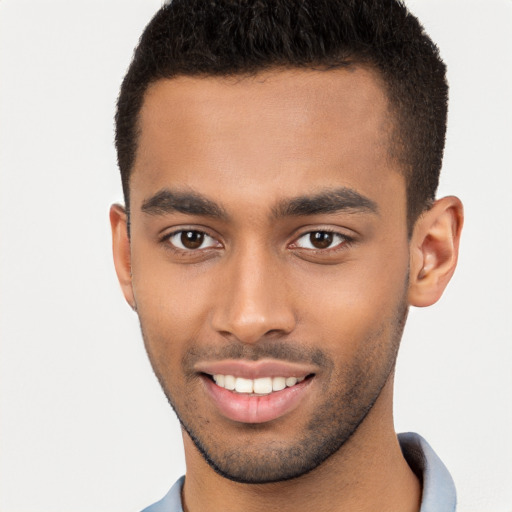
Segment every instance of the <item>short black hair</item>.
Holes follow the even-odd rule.
[[[406,178],[409,228],[434,199],[439,179],[445,140],[448,92],[445,67],[437,48],[418,21],[399,0],[173,0],[159,10],[144,30],[120,90],[116,116],[116,146],[126,206],[129,210],[129,181],[137,150],[138,134],[138,118],[148,86],[158,80],[180,76],[225,76],[251,74],[274,68],[332,69],[358,65],[370,66],[378,72],[386,89],[394,126],[391,150]]]

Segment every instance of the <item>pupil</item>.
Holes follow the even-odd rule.
[[[195,249],[199,248],[202,244],[204,240],[204,233],[196,231],[184,231],[181,235],[181,241],[184,247],[191,249]]]
[[[328,248],[332,244],[333,240],[333,234],[328,232],[315,232],[310,234],[310,239],[311,243],[315,248],[322,249]]]

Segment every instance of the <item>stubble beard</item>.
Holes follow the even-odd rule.
[[[332,360],[319,349],[307,349],[298,356],[297,346],[289,342],[274,341],[248,347],[241,344],[233,345],[223,352],[223,356],[252,359],[271,358],[287,360],[320,363],[324,371],[325,398],[299,433],[287,441],[268,440],[268,433],[273,427],[268,423],[258,424],[239,424],[241,442],[237,443],[235,435],[232,443],[223,445],[216,438],[209,419],[202,416],[200,407],[192,400],[180,403],[175,399],[160,367],[152,356],[143,328],[143,336],[153,369],[168,400],[183,428],[209,466],[223,477],[239,483],[260,484],[284,481],[299,477],[312,471],[343,447],[367,417],[394,371],[398,350],[408,312],[408,307],[403,296],[391,321],[386,324],[390,328],[384,343],[380,342],[384,327],[380,328],[364,342],[366,349],[352,363],[336,369]],[[183,357],[183,366],[191,369],[192,361],[200,356],[194,348]],[[327,385],[333,382],[338,383],[328,392]],[[188,379],[192,379],[192,372],[185,370]],[[258,442],[261,436],[267,439],[265,443]]]

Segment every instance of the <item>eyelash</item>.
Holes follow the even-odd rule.
[[[301,239],[308,236],[310,237],[314,234],[328,234],[341,238],[340,242],[332,246],[325,248],[302,248],[309,252],[314,253],[319,253],[323,254],[328,253],[333,253],[344,249],[350,246],[354,242],[354,238],[334,230],[325,228],[327,229],[320,229],[308,231],[298,236],[292,244],[296,246],[297,242]]]
[[[197,254],[201,251],[207,251],[213,249],[217,249],[222,247],[222,243],[218,241],[216,237],[209,234],[205,231],[198,229],[178,229],[162,237],[161,242],[169,249],[176,253],[187,256]],[[354,238],[328,228],[308,231],[303,233],[296,237],[289,247],[302,249],[310,253],[323,254],[334,253],[348,247],[354,242]],[[215,241],[217,245],[213,245],[203,248],[186,248],[178,247],[171,241],[173,237],[185,233],[192,233],[200,235],[210,238]],[[333,246],[322,248],[312,248],[301,247],[297,245],[298,241],[308,236],[321,233],[324,234],[330,234],[334,237],[338,237],[342,240]]]
[[[199,251],[204,251],[208,249],[219,248],[214,246],[210,246],[202,249],[198,248],[192,249],[178,247],[170,240],[177,235],[182,235],[185,233],[192,233],[197,234],[210,238],[218,243],[216,244],[222,245],[215,237],[209,234],[205,231],[198,229],[180,229],[167,234],[161,238],[161,242],[168,248],[169,248],[175,252],[187,255],[188,254],[193,254]]]

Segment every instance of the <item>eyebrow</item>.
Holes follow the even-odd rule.
[[[330,189],[316,194],[297,197],[290,200],[281,201],[273,210],[273,216],[277,218],[293,216],[307,216],[330,213],[335,213],[343,211],[350,213],[367,213],[378,214],[378,206],[374,201],[349,188],[344,187],[336,189]]]
[[[378,208],[375,202],[350,188],[343,187],[338,189],[331,189],[312,195],[306,195],[280,201],[271,211],[274,218],[308,216],[344,211],[350,213],[369,213],[378,214]],[[150,215],[164,215],[175,212],[208,217],[227,221],[228,216],[224,209],[217,203],[196,192],[189,191],[185,192],[163,189],[144,201],[140,210]]]
[[[168,189],[163,189],[144,201],[141,207],[142,211],[150,215],[164,215],[169,213],[178,212],[191,215],[195,215],[227,220],[227,215],[224,209],[219,205],[213,201],[196,192],[190,192],[172,191]]]

